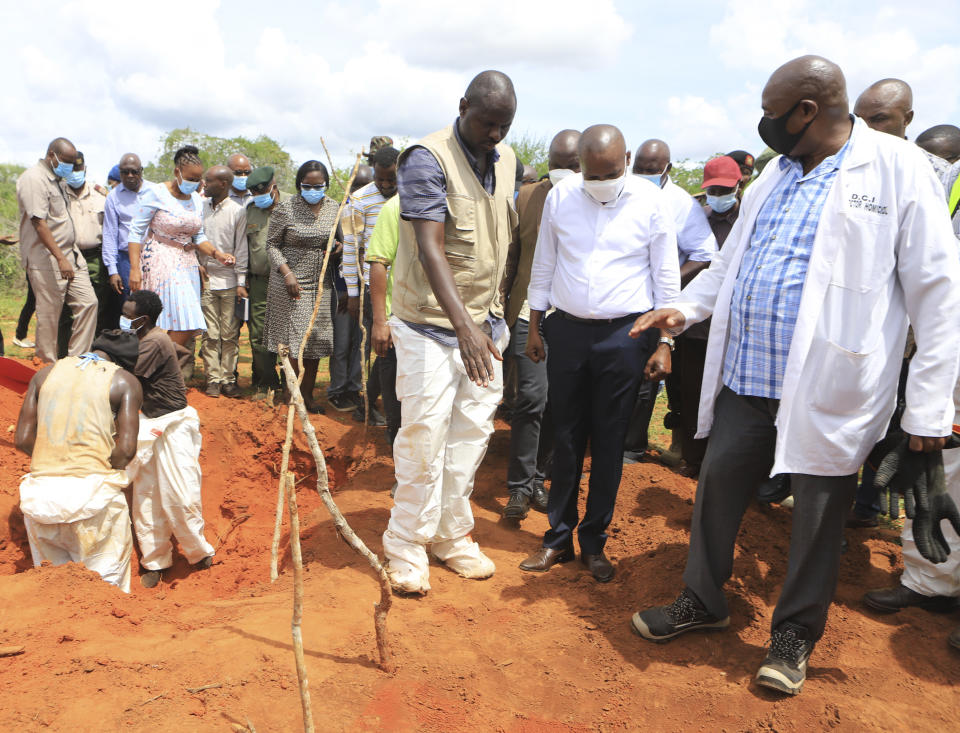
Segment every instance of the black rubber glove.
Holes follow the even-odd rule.
[[[924,471],[918,482],[918,498],[916,512],[912,526],[913,538],[918,550],[924,558],[935,564],[944,563],[950,554],[950,547],[942,532],[941,523],[944,519],[950,522],[956,532],[960,535],[960,512],[953,500],[947,492],[941,450],[923,454],[925,461]]]
[[[899,517],[899,499],[903,496],[906,513],[909,518],[914,519],[919,500],[926,502],[926,484],[924,480],[922,497],[918,490],[918,484],[926,469],[925,454],[909,450],[909,436],[901,432],[889,435],[876,445],[868,458],[868,462],[877,469],[874,485],[879,491],[881,513],[889,515],[893,520]]]

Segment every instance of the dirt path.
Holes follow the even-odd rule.
[[[498,565],[497,575],[485,582],[464,581],[438,565],[432,571],[432,592],[421,600],[397,599],[389,621],[400,671],[392,678],[375,669],[372,609],[379,590],[366,565],[339,540],[315,493],[304,443],[295,448],[306,568],[305,646],[318,731],[505,731],[511,733],[605,730],[958,730],[960,658],[946,647],[945,636],[960,619],[910,611],[889,617],[871,617],[858,606],[862,592],[897,580],[900,551],[888,529],[850,532],[851,549],[844,558],[840,586],[825,637],[815,652],[806,689],[798,699],[780,700],[751,684],[764,652],[772,606],[784,571],[791,515],[784,509],[748,511],[729,592],[734,619],[728,633],[684,638],[665,646],[646,644],[629,632],[628,617],[639,607],[672,600],[682,573],[695,484],[651,463],[627,466],[608,548],[619,568],[611,584],[598,586],[577,562],[541,576],[521,573],[516,566],[539,541],[546,518],[533,512],[519,530],[499,524],[509,430],[500,423],[475,488],[476,538]],[[11,446],[19,400],[0,393],[0,511],[7,520],[0,529],[0,645],[23,644],[26,654],[0,660],[0,730],[141,731],[226,731],[249,720],[259,732],[302,730],[289,630],[291,599],[289,567],[274,586],[268,582],[269,555],[283,419],[258,403],[212,400],[192,390],[189,401],[200,411],[204,434],[204,492],[208,537],[219,550],[211,571],[191,574],[182,559],[162,585],[126,596],[77,565],[32,570],[17,503],[17,484],[28,463]],[[376,552],[389,514],[392,470],[380,429],[361,456],[361,427],[321,416],[314,419],[332,471],[337,500],[351,524]]]

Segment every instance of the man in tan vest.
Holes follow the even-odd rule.
[[[499,289],[516,215],[513,206],[517,158],[510,147],[501,143],[510,128],[517,106],[512,81],[499,71],[484,71],[472,80],[459,104],[459,116],[451,126],[429,135],[402,153],[397,166],[401,217],[390,325],[397,355],[397,395],[402,405],[402,425],[393,446],[398,489],[383,543],[391,582],[398,592],[423,594],[430,588],[427,543],[435,557],[465,578],[489,578],[496,568],[470,536],[474,523],[469,500],[476,471],[486,451],[503,386],[500,350],[507,346],[508,336]]]
[[[546,361],[534,362],[525,355],[530,316],[527,292],[544,203],[550,190],[565,177],[580,172],[578,147],[581,135],[577,130],[560,131],[551,141],[548,160],[549,172],[545,179],[520,189],[516,204],[519,220],[508,255],[504,288],[507,293],[506,320],[512,331],[509,353],[515,361],[517,373],[517,395],[511,417],[510,453],[507,480],[509,498],[503,512],[505,518],[519,521],[526,517],[531,505],[539,511],[546,512],[547,499],[540,447],[541,424],[547,404],[547,376]],[[553,445],[551,435],[545,444]]]
[[[31,380],[19,416],[15,437],[16,448],[31,456],[31,471],[20,481],[20,503],[34,564],[79,562],[125,592],[129,592],[132,543],[129,512],[123,490],[129,482],[124,469],[136,453],[142,392],[138,381],[129,371],[137,361],[138,345],[135,335],[107,330],[94,343],[92,352],[64,358],[40,370]]]

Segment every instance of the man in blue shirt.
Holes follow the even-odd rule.
[[[105,203],[103,226],[102,259],[108,273],[110,288],[115,295],[108,307],[104,320],[104,327],[108,329],[118,328],[120,311],[123,302],[129,294],[129,283],[130,263],[128,253],[129,224],[139,209],[138,196],[144,184],[142,164],[138,156],[132,153],[127,153],[121,159],[118,166],[121,183],[110,191]]]
[[[691,630],[722,630],[731,623],[723,586],[731,576],[739,526],[758,483],[772,473],[788,475],[795,502],[786,575],[771,621],[770,649],[755,678],[760,685],[794,695],[802,690],[810,653],[823,634],[837,582],[844,521],[857,487],[857,470],[886,429],[894,410],[907,320],[917,332],[918,353],[907,382],[907,404],[900,422],[912,452],[940,451],[950,433],[960,348],[955,338],[960,304],[960,267],[940,185],[926,159],[912,144],[872,130],[849,114],[845,77],[835,63],[808,55],[785,64],[772,75],[763,91],[760,136],[780,155],[747,191],[738,221],[717,260],[682,292],[675,307],[642,316],[634,334],[651,327],[678,331],[713,314],[697,435],[710,435],[697,490],[683,590],[673,603],[635,613],[632,629],[645,639],[662,643]]]

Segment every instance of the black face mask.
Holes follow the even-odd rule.
[[[789,118],[803,100],[798,100],[787,112],[779,117],[773,118],[763,117],[758,125],[759,135],[766,145],[776,152],[787,156],[800,141],[811,124],[816,118],[816,114],[798,133],[789,133],[786,128]]]

